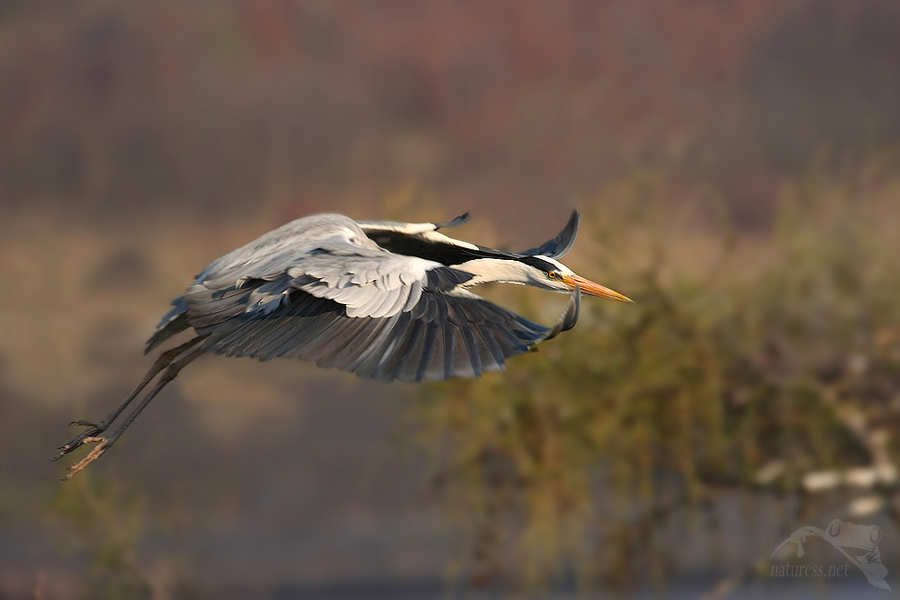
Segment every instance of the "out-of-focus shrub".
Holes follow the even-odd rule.
[[[579,326],[530,355],[513,359],[505,373],[432,385],[411,411],[419,442],[433,453],[435,488],[462,525],[470,552],[465,571],[477,580],[504,578],[533,585],[570,580],[619,582],[665,577],[668,565],[678,565],[678,549],[657,543],[658,523],[695,517],[724,489],[797,497],[811,511],[821,490],[815,486],[816,473],[831,473],[838,486],[851,467],[871,473],[872,482],[856,494],[873,494],[890,504],[896,484],[894,426],[900,410],[900,240],[889,232],[896,223],[893,201],[900,185],[873,167],[845,185],[813,178],[785,189],[781,214],[771,236],[735,235],[712,192],[697,186],[686,188],[696,201],[675,210],[665,202],[682,183],[659,173],[645,173],[610,187],[587,206],[578,244],[567,260],[577,272],[631,296],[637,304],[627,305],[584,298]],[[525,313],[537,295],[516,290],[511,297]]]

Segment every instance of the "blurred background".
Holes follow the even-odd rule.
[[[880,527],[888,583],[899,586],[896,424],[900,415],[900,208],[900,1],[881,0],[352,1],[0,2],[0,276],[6,287],[0,311],[0,598],[317,598],[718,597],[882,594],[854,566],[842,581],[771,577],[772,563],[845,564],[832,547],[812,541],[804,561],[790,543],[772,558],[774,548],[803,525],[825,528],[833,518]],[[313,212],[336,211],[361,219],[446,220],[471,210],[473,222],[452,235],[501,248],[530,248],[555,235],[575,206],[585,215],[579,240],[566,262],[578,272],[636,299],[631,306],[585,300],[579,327],[480,380],[418,386],[376,384],[299,363],[204,357],[186,369],[103,459],[66,484],[63,465],[46,461],[74,432],[70,419],[104,417],[151,365],[141,348],[169,303],[209,261],[284,222]],[[566,300],[531,290],[495,288],[488,297],[551,324]]]

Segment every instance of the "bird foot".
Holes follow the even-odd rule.
[[[96,443],[97,445],[83,458],[72,466],[66,467],[70,472],[62,480],[67,480],[71,478],[98,458],[112,445],[112,441],[108,438],[104,437],[85,437],[80,440],[79,445],[90,443]]]
[[[85,426],[89,428],[64,445],[59,447],[60,452],[51,459],[51,461],[56,461],[79,447],[107,429],[108,424],[104,421],[97,423],[91,421],[81,420],[74,420],[69,425]]]

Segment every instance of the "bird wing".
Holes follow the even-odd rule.
[[[541,255],[556,258],[564,256],[573,246],[578,232],[580,217],[579,213],[573,210],[568,222],[557,236],[541,245],[520,253],[511,253],[451,238],[437,231],[441,227],[453,226],[468,222],[468,213],[442,224],[422,223],[360,222],[360,225],[367,236],[382,247],[396,253],[422,257],[447,265],[456,265],[472,260],[483,258],[516,259],[525,256]]]
[[[455,295],[425,291],[411,310],[384,317],[348,317],[345,306],[334,300],[317,297],[302,291],[294,291],[287,302],[267,314],[257,311],[245,312],[216,326],[196,328],[201,335],[208,335],[203,347],[208,351],[231,356],[249,356],[265,360],[278,357],[293,357],[316,363],[320,367],[341,369],[364,377],[388,381],[395,379],[406,381],[441,380],[457,376],[478,377],[484,372],[504,369],[506,359],[526,351],[573,325],[577,314],[576,295],[555,329],[550,330],[472,294]]]
[[[383,231],[404,233],[409,235],[413,235],[461,225],[468,223],[471,215],[467,212],[447,222],[435,223],[413,223],[389,221],[357,221],[358,225],[368,234]]]
[[[437,231],[440,228],[456,226],[468,222],[470,216],[466,213],[449,222],[436,224],[430,223],[406,223],[362,221],[358,223],[365,235],[380,247],[396,254],[418,257],[448,266],[458,265],[471,260],[486,258],[514,259],[517,255],[449,237]]]
[[[232,265],[200,277],[187,291],[185,298],[192,325],[204,325],[221,321],[223,309],[231,316],[231,310],[271,312],[295,290],[301,290],[315,297],[334,300],[345,307],[348,317],[384,317],[410,310],[419,299],[424,288],[446,291],[471,278],[471,274],[416,257],[397,255],[380,248],[361,235],[363,243],[342,231],[301,245],[285,247],[266,256],[256,257],[253,263]],[[232,298],[242,298],[237,305]],[[242,295],[242,289],[250,292]]]
[[[554,238],[538,247],[522,252],[523,255],[537,255],[548,256],[554,258],[559,258],[565,255],[571,248],[574,244],[578,230],[580,219],[580,214],[574,209],[566,225],[560,233]]]
[[[505,360],[574,325],[578,310],[570,307],[568,321],[551,330],[457,287],[472,275],[422,258],[398,255],[338,233],[304,246],[277,250],[240,269],[227,266],[199,277],[184,296],[188,322],[203,337],[205,351],[236,356],[250,356],[265,360],[277,357],[297,357],[327,368],[337,368],[369,378],[406,381],[439,380],[457,376],[479,376],[482,372],[503,369]]]

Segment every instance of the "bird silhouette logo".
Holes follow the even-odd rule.
[[[786,543],[795,543],[797,547],[797,556],[801,558],[805,555],[804,545],[810,535],[818,537],[828,542],[860,570],[872,586],[890,591],[890,585],[883,580],[889,572],[881,560],[878,544],[882,537],[882,532],[879,527],[872,525],[858,525],[834,519],[824,531],[814,526],[805,526],[795,531],[773,551],[772,558]]]

